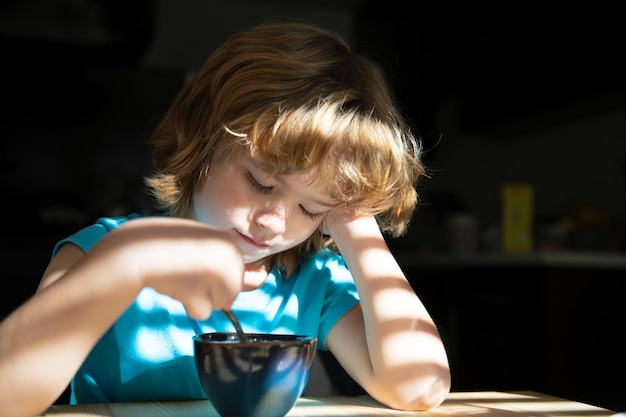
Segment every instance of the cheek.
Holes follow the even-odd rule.
[[[219,200],[211,197],[211,193],[205,187],[194,195],[193,207],[194,206],[195,219],[204,223],[216,226],[219,221],[219,213],[221,212]]]
[[[291,220],[288,227],[289,240],[293,241],[295,246],[296,245],[303,242],[311,236],[318,228],[318,223],[306,218]],[[297,213],[296,216],[300,216]]]
[[[237,195],[237,191],[231,187],[226,186],[227,181],[223,181],[221,177],[210,181],[207,181],[194,197],[194,209],[197,220],[215,226],[219,226],[228,218],[229,208],[233,208],[233,199]]]

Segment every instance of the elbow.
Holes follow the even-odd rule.
[[[427,411],[437,407],[443,403],[449,393],[450,390],[448,385],[442,381],[439,381],[427,387],[426,387],[421,391],[413,395],[409,396],[400,395],[393,398],[386,405],[391,408],[399,410],[416,411]]]
[[[406,407],[401,404],[399,406],[407,410],[424,411],[432,409],[437,407],[443,403],[447,397],[450,391],[450,380],[449,376],[446,378],[438,379],[433,383],[424,388],[420,393],[408,402]]]
[[[433,374],[425,378],[419,378],[419,383],[399,384],[391,384],[387,385],[387,389],[380,396],[371,394],[373,397],[386,406],[396,410],[417,411],[428,411],[442,404],[449,394],[451,387],[451,376],[448,368],[440,368]]]

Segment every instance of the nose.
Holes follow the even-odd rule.
[[[266,230],[271,233],[276,234],[284,233],[286,229],[286,211],[283,207],[277,206],[270,209],[261,212],[257,214],[256,219],[257,224],[262,227]]]

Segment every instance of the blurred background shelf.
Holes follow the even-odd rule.
[[[481,268],[496,267],[519,268],[568,268],[602,270],[606,269],[613,270],[626,270],[626,252],[576,251],[534,252],[526,254],[500,253],[484,253],[463,255],[443,254],[433,254],[417,255],[406,251],[396,253],[396,257],[403,266],[410,268]]]

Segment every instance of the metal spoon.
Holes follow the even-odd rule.
[[[238,320],[232,311],[224,309],[225,310],[222,310],[227,317],[231,321],[235,328],[240,342],[246,343],[250,342],[249,341],[245,333],[244,333]]]

